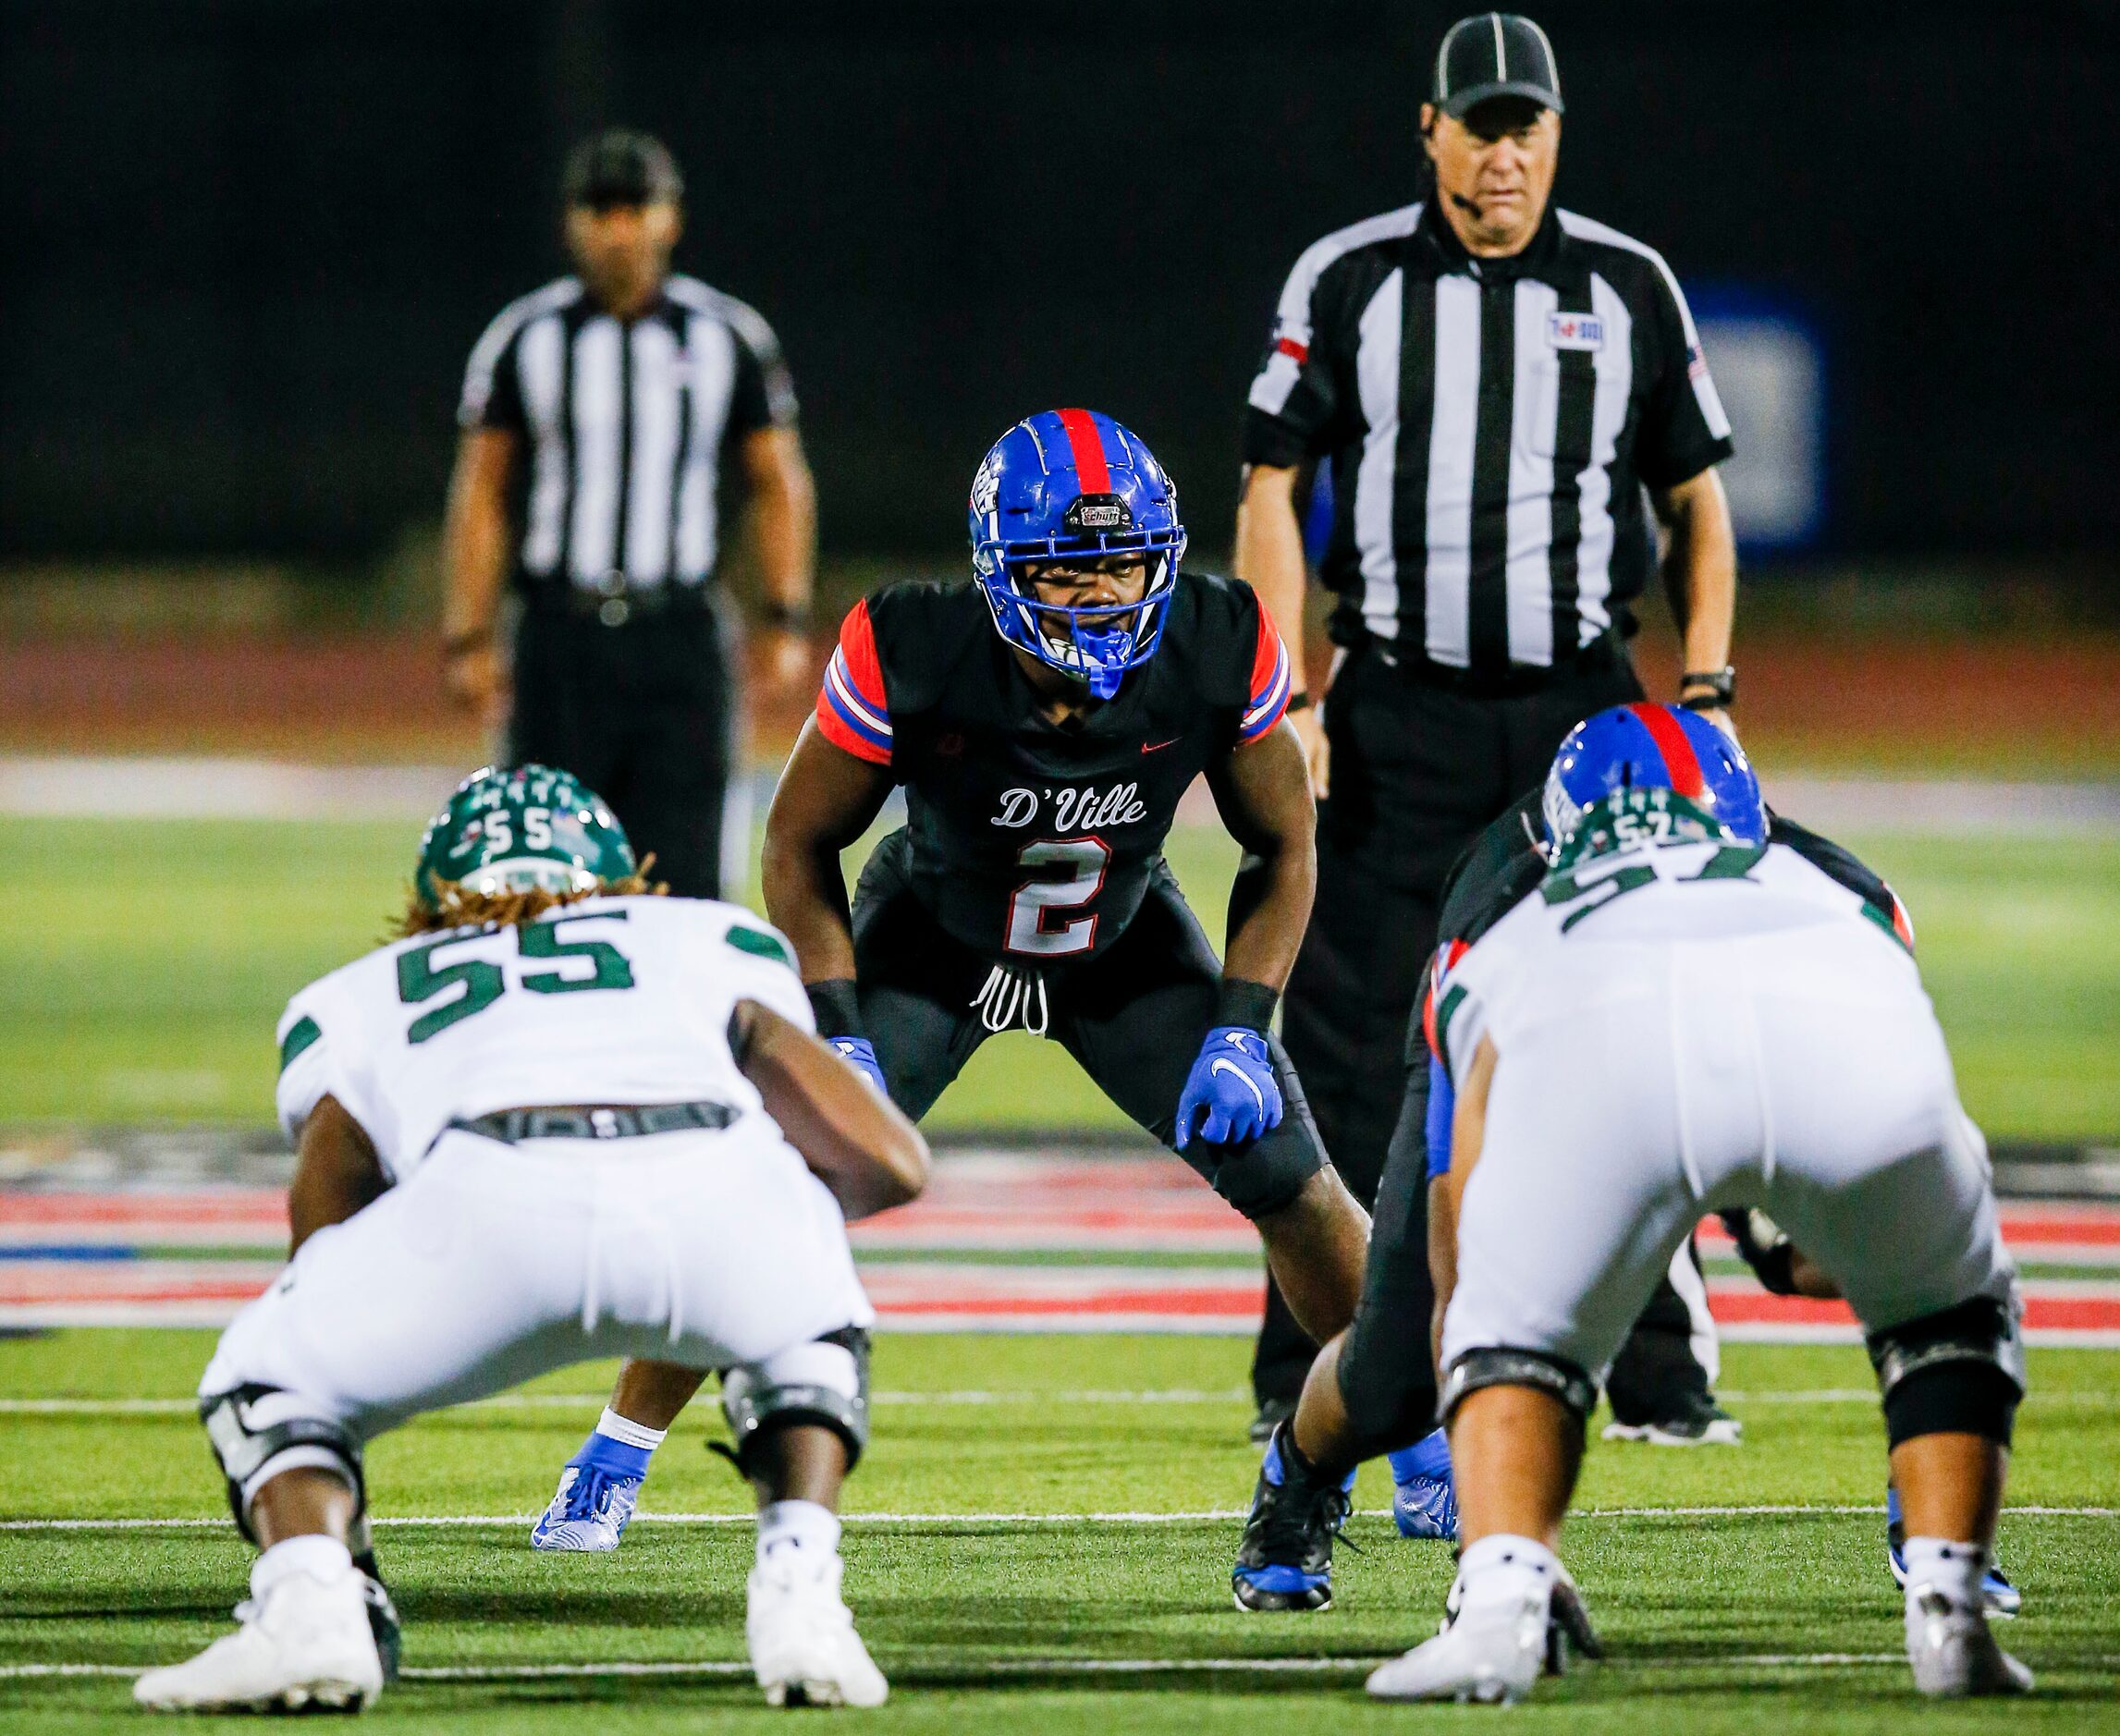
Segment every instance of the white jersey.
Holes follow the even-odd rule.
[[[1898,903],[1875,904],[1786,846],[1676,841],[1639,843],[1595,856],[1569,873],[1550,874],[1470,947],[1440,971],[1435,988],[1437,1046],[1453,1079],[1461,1079],[1482,1035],[1492,1034],[1497,1049],[1553,1020],[1594,1018],[1600,1004],[1616,1012],[1639,972],[1619,969],[1615,954],[1685,946],[1727,948],[1755,987],[1776,972],[1776,936],[1828,926],[1845,932],[1833,949],[1832,981],[1853,996],[1920,994],[1910,925]],[[1785,948],[1786,958],[1805,957],[1808,990],[1819,990],[1815,949]]]
[[[331,1094],[365,1131],[392,1182],[411,1175],[451,1120],[517,1106],[717,1102],[772,1131],[756,1092],[738,1068],[728,1040],[737,1002],[754,1000],[811,1032],[814,1020],[786,938],[747,910],[717,901],[637,896],[584,899],[521,926],[462,928],[396,941],[332,972],[293,996],[279,1024],[278,1115],[291,1140],[322,1096]]]

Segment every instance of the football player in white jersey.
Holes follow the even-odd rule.
[[[240,1528],[260,1548],[238,1630],[188,1662],[141,1676],[135,1698],[160,1710],[359,1708],[380,1694],[394,1661],[395,1619],[372,1575],[362,1463],[364,1441],[425,1411],[474,1399],[582,1359],[648,1354],[722,1373],[723,1404],[759,1503],[756,1565],[748,1581],[747,1649],[771,1703],[880,1705],[888,1692],[841,1600],[837,1493],[867,1436],[867,1327],[874,1322],[846,1243],[845,1220],[913,1198],[927,1176],[927,1149],[913,1126],[812,1034],[812,1016],[785,939],[749,912],[726,903],[654,897],[609,810],[567,774],[533,765],[472,775],[427,829],[403,937],[326,976],[294,996],[280,1025],[279,1114],[300,1154],[290,1200],[295,1257],[276,1283],[229,1325],[201,1382],[199,1405]]]
[[[1457,1095],[1440,1241],[1454,1245],[1454,1274],[1440,1271],[1442,1401],[1457,1482],[1463,1555],[1444,1632],[1371,1675],[1378,1698],[1516,1701],[1546,1664],[1554,1588],[1569,1583],[1556,1551],[1599,1383],[1648,1290],[1703,1212],[1756,1205],[1772,1216],[1848,1300],[1869,1336],[1906,1530],[1906,1641],[1917,1687],[1926,1695],[2023,1693],[2032,1678],[1990,1634],[1981,1600],[2024,1372],[2016,1272],[2002,1245],[1983,1141],[1959,1106],[1948,1053],[1899,923],[1783,845],[1771,844],[1756,780],[1734,744],[1703,719],[1670,707],[1638,705],[1597,715],[1564,742],[1547,787],[1550,873],[1437,980],[1434,1038]]]

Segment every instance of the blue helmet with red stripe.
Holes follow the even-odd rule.
[[[1643,702],[1607,709],[1580,723],[1563,741],[1549,770],[1542,802],[1546,832],[1557,856],[1582,827],[1587,811],[1626,790],[1670,791],[1681,803],[1658,807],[1677,816],[1669,836],[1719,836],[1730,841],[1756,844],[1766,840],[1768,820],[1757,776],[1736,741],[1701,715],[1677,707]],[[1602,845],[1628,841],[1623,827]]]
[[[1134,433],[1101,412],[1068,408],[1036,414],[1016,424],[991,448],[974,478],[968,513],[974,569],[1001,637],[1050,666],[1083,680],[1100,700],[1114,696],[1125,674],[1155,654],[1186,543],[1172,483],[1159,463]],[[1100,561],[1131,556],[1147,566],[1143,595],[1136,604],[1062,607],[1039,602],[1025,569],[1058,563]]]

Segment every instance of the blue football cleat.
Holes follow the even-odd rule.
[[[1401,1535],[1409,1539],[1452,1541],[1457,1537],[1458,1517],[1447,1439],[1440,1428],[1415,1445],[1387,1455],[1394,1483],[1393,1519]]]
[[[650,1454],[594,1434],[563,1471],[556,1495],[531,1532],[531,1544],[536,1549],[563,1552],[609,1552],[617,1549],[639,1499]]]
[[[1278,1427],[1265,1455],[1231,1583],[1237,1608],[1248,1611],[1317,1611],[1331,1608],[1330,1566],[1333,1542],[1349,1515],[1354,1474],[1351,1470],[1342,1481],[1318,1481],[1306,1466],[1293,1465],[1283,1455],[1291,1424]]]
[[[2006,1577],[1996,1561],[1991,1560],[1982,1586],[1984,1607],[1988,1616],[2005,1620],[2014,1618],[2021,1612],[2022,1595]],[[1887,1485],[1887,1563],[1895,1583],[1904,1591],[1907,1579],[1904,1551],[1906,1533],[1897,1490]]]

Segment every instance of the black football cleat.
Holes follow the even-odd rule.
[[[1350,1515],[1354,1472],[1339,1481],[1321,1480],[1293,1449],[1290,1423],[1283,1423],[1275,1430],[1265,1455],[1231,1583],[1237,1608],[1249,1611],[1320,1611],[1331,1608],[1330,1569],[1333,1542]]]

